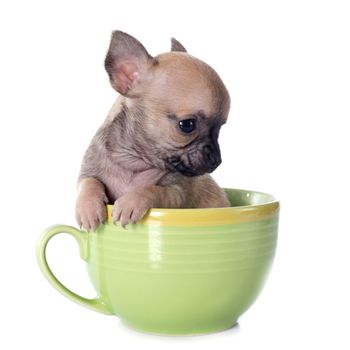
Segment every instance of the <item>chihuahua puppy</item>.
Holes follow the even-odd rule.
[[[88,230],[95,230],[106,218],[106,203],[113,204],[113,220],[123,226],[140,220],[150,208],[193,208],[226,207],[230,204],[224,192],[209,175],[221,162],[218,138],[220,127],[226,122],[230,105],[229,94],[218,74],[207,64],[188,54],[183,46],[173,38],[171,52],[152,57],[140,42],[131,36],[120,31],[114,31],[112,35],[109,49],[105,61],[105,66],[112,86],[120,95],[110,111],[107,118],[94,137],[84,156],[79,177],[79,190],[76,205],[76,216],[78,224]]]

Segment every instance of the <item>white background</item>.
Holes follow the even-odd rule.
[[[348,1],[248,1],[117,1],[33,1],[2,1],[0,7],[0,67],[1,237],[0,241],[1,349],[33,348],[38,349],[130,349],[136,347],[150,349],[176,348],[193,349],[349,349],[350,247],[349,131],[350,101],[350,14]],[[35,257],[35,246],[42,229],[54,223],[74,224],[75,185],[81,159],[90,139],[105,117],[116,96],[109,84],[103,65],[111,30],[121,29],[138,38],[153,55],[170,50],[170,36],[176,37],[192,54],[213,66],[222,77],[232,97],[232,107],[229,121],[222,131],[220,140],[224,162],[213,175],[222,186],[259,190],[274,194],[282,203],[278,250],[274,266],[265,289],[256,303],[240,320],[239,327],[219,334],[186,338],[170,338],[142,334],[125,328],[117,318],[97,314],[68,301],[53,289],[40,273]],[[64,236],[53,240],[48,253],[54,272],[72,289],[87,296],[94,295],[74,241]]]

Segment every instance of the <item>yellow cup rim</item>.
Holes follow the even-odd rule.
[[[227,188],[226,191],[235,191],[248,194],[260,195],[269,198],[266,202],[255,204],[243,205],[221,208],[193,208],[187,209],[152,208],[138,224],[154,226],[210,226],[227,225],[248,222],[253,222],[268,219],[278,215],[280,204],[273,196],[263,192]],[[112,224],[112,205],[107,205],[108,222]]]

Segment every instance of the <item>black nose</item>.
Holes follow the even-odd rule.
[[[208,168],[212,171],[218,167],[221,163],[222,162],[221,158],[220,149],[209,144],[203,147],[203,152],[205,160],[208,162]]]

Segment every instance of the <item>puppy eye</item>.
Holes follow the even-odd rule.
[[[194,119],[187,119],[179,121],[179,127],[183,132],[188,133],[189,133],[193,132],[196,128],[196,120]]]

